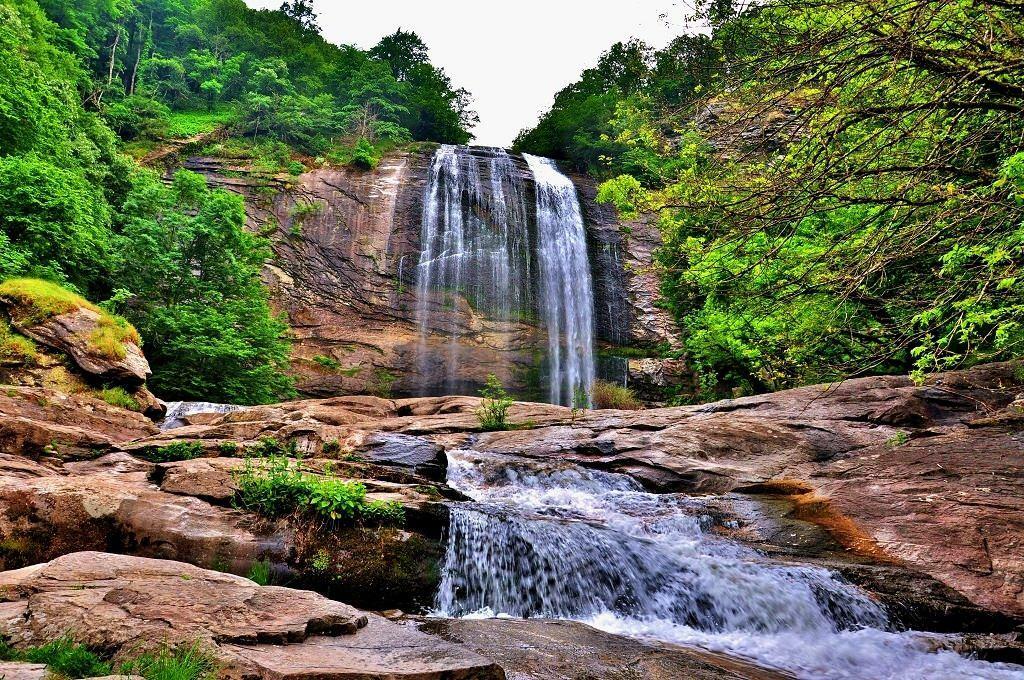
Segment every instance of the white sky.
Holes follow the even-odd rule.
[[[555,93],[576,79],[582,70],[595,64],[601,53],[617,41],[637,37],[658,48],[667,44],[673,37],[686,31],[685,18],[687,3],[670,0],[481,0],[363,0],[357,3],[340,0],[313,0],[325,39],[369,49],[382,37],[399,28],[416,31],[429,47],[431,62],[445,69],[455,85],[470,90],[481,121],[475,130],[477,144],[507,147],[522,128],[532,125],[551,104]],[[246,0],[251,7],[278,8],[281,0]]]

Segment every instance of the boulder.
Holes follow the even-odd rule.
[[[247,579],[176,562],[84,551],[15,571],[0,573],[0,634],[17,646],[39,645],[65,635],[122,659],[167,645],[199,645],[219,661],[223,677],[275,680],[308,677],[360,680],[434,679],[503,680],[504,674],[497,665],[469,650],[376,617],[311,592],[272,586],[260,586]]]
[[[19,331],[36,341],[66,353],[81,370],[102,380],[133,385],[142,385],[152,373],[148,363],[140,348],[134,341],[126,340],[119,344],[124,350],[114,355],[102,351],[90,340],[101,327],[102,313],[84,306],[70,312],[50,317],[39,323],[31,325],[15,322]]]

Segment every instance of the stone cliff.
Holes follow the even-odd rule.
[[[535,323],[492,320],[457,295],[444,295],[431,316],[440,320],[423,337],[415,316],[415,290],[424,194],[434,148],[388,154],[374,171],[347,168],[317,168],[299,176],[269,175],[220,159],[197,157],[185,159],[185,167],[204,173],[212,183],[245,195],[251,229],[272,239],[274,255],[264,274],[277,308],[286,314],[296,336],[292,367],[302,394],[321,396],[366,393],[407,395],[436,392],[430,386],[439,384],[439,362],[416,361],[422,347],[428,356],[442,354],[450,336],[437,328],[456,328],[460,349],[459,382],[476,387],[492,372],[520,395],[537,398],[543,332]],[[660,241],[654,225],[634,222],[625,230],[613,208],[596,203],[596,183],[590,178],[573,174],[584,214],[594,286],[596,335],[608,356],[621,346],[652,347],[676,344],[670,317],[656,306],[657,282],[651,266],[651,253]],[[617,378],[625,369],[625,360],[603,361],[602,372]],[[533,180],[522,157],[512,156],[530,193]],[[470,152],[484,157],[495,150],[473,147]],[[528,210],[536,210],[533,195],[526,199]],[[488,191],[486,177],[480,190]]]

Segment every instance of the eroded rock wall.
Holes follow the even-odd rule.
[[[436,393],[443,380],[453,328],[459,348],[454,380],[473,393],[491,372],[524,398],[544,398],[540,386],[545,342],[544,331],[529,321],[511,322],[488,318],[460,296],[448,293],[431,298],[431,327],[424,337],[416,318],[416,279],[424,196],[434,149],[389,154],[373,172],[347,168],[318,168],[297,177],[264,174],[218,159],[195,157],[186,160],[185,167],[202,172],[215,184],[244,195],[251,229],[272,239],[274,256],[264,272],[276,307],[286,314],[295,336],[292,367],[301,393],[316,396],[368,393],[406,395]],[[596,203],[596,182],[578,175],[572,177],[578,188],[587,228],[595,291],[596,333],[601,344],[653,346],[674,342],[670,322],[650,297],[658,292],[650,270],[651,249],[657,245],[657,230],[651,225],[632,225],[625,236],[614,208]],[[513,156],[526,181],[528,209],[535,207],[531,176],[522,159]],[[472,153],[484,156],[494,150],[473,148]],[[487,192],[488,177],[481,177],[482,191]]]

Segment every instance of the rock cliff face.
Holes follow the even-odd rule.
[[[523,396],[540,397],[538,382],[545,335],[532,323],[490,320],[458,295],[431,314],[440,321],[423,337],[416,319],[416,282],[424,195],[434,148],[388,155],[375,170],[319,168],[297,177],[269,176],[213,158],[189,158],[185,166],[204,173],[213,183],[244,195],[251,229],[271,237],[275,256],[264,274],[278,308],[287,315],[296,337],[292,366],[301,392],[314,396],[370,393],[403,395],[433,393],[431,386],[441,384],[442,361],[417,361],[421,350],[429,356],[443,356],[450,336],[437,328],[457,328],[460,357],[457,380],[472,389],[492,373]],[[654,305],[658,288],[650,267],[652,249],[658,245],[657,231],[651,224],[635,224],[624,234],[614,209],[596,203],[596,183],[588,177],[574,176],[586,222],[595,296],[595,323],[598,340],[606,346],[674,344],[670,320]],[[532,178],[522,157],[512,156],[527,185],[526,209],[535,211]],[[470,152],[485,157],[494,150],[474,147]],[[623,373],[624,361],[605,370]],[[489,192],[487,177],[481,177],[481,192]]]

